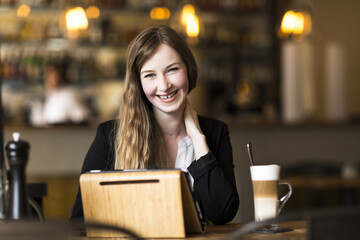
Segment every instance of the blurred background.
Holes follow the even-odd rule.
[[[27,177],[29,182],[46,182],[48,194],[42,199],[46,219],[67,219],[78,185],[78,179],[83,159],[94,137],[98,123],[115,117],[121,100],[125,68],[125,55],[127,46],[134,36],[149,26],[168,25],[177,30],[190,46],[198,62],[199,76],[197,88],[190,94],[190,101],[199,114],[215,117],[229,124],[233,148],[236,176],[241,202],[239,212],[234,221],[247,221],[253,219],[252,196],[248,159],[245,146],[248,141],[253,142],[255,162],[259,164],[276,163],[281,165],[284,177],[292,180],[295,190],[284,211],[334,205],[359,204],[360,179],[358,175],[360,133],[360,69],[357,65],[360,61],[360,34],[356,29],[356,23],[360,21],[360,2],[352,0],[231,0],[78,0],[0,0],[0,71],[4,135],[4,141],[10,141],[12,132],[18,131],[31,145],[29,162],[27,168]],[[49,69],[55,67],[60,70],[56,78],[62,79],[60,87],[50,88],[49,82],[52,78]],[[46,109],[65,109],[59,117],[59,111],[47,113]]]

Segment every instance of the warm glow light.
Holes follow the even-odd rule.
[[[168,8],[164,7],[156,7],[151,10],[150,15],[151,19],[155,19],[160,20],[169,19],[171,14],[170,15],[170,10]]]
[[[289,11],[287,12],[286,12],[283,18],[281,25],[281,32],[284,34],[296,34],[300,35],[301,34],[306,35],[310,33],[312,28],[311,18],[309,14],[300,12]]]
[[[301,13],[296,13],[296,20],[294,25],[293,32],[295,34],[302,34],[304,30],[304,15]]]
[[[196,15],[192,15],[194,16],[188,18],[187,21],[186,28],[186,32],[189,37],[197,37],[199,33],[199,20],[197,16]]]
[[[184,6],[182,10],[182,14],[181,21],[183,25],[186,25],[188,21],[188,18],[190,18],[194,16],[195,14],[195,9],[193,5],[189,4],[188,4]]]
[[[29,14],[31,10],[29,6],[25,4],[21,5],[20,5],[17,11],[17,16],[20,17],[27,17]]]
[[[88,25],[88,22],[84,9],[80,7],[76,7],[72,9],[71,9],[66,12],[66,26],[69,31],[71,31],[83,29],[87,29]]]
[[[242,95],[248,95],[250,92],[250,87],[248,83],[240,83],[242,84],[238,84],[237,87],[237,91]]]
[[[181,20],[182,24],[186,26],[186,32],[189,37],[197,37],[199,34],[199,19],[197,15],[196,17],[194,5],[188,4],[183,7],[182,12]]]
[[[89,6],[86,10],[86,15],[88,19],[94,19],[99,18],[100,14],[100,11],[98,7],[94,6]]]
[[[294,28],[294,26],[296,22],[296,16],[295,12],[291,11],[287,11],[289,12],[286,12],[283,18],[281,25],[281,31],[284,33],[288,34],[292,32]]]

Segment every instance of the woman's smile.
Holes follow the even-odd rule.
[[[169,94],[165,95],[158,95],[160,99],[164,102],[169,102],[173,101],[176,97],[176,95],[178,91],[178,90],[174,91]]]

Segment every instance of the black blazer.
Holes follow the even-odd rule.
[[[199,122],[201,129],[206,137],[210,152],[193,162],[187,169],[194,179],[194,186],[195,196],[199,202],[205,214],[206,218],[215,224],[224,224],[232,220],[237,212],[239,204],[239,199],[236,187],[232,150],[228,128],[226,124],[217,120],[205,117],[199,116]],[[94,140],[85,158],[82,168],[81,174],[95,169],[102,170],[112,170],[114,163],[114,128],[115,120],[111,120],[103,123],[98,126],[97,132]],[[70,219],[83,218],[83,210],[80,189],[79,189],[73,206],[71,212]]]

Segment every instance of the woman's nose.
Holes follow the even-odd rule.
[[[171,87],[171,85],[169,81],[165,76],[161,76],[159,79],[158,84],[158,89],[161,91],[165,91]]]

